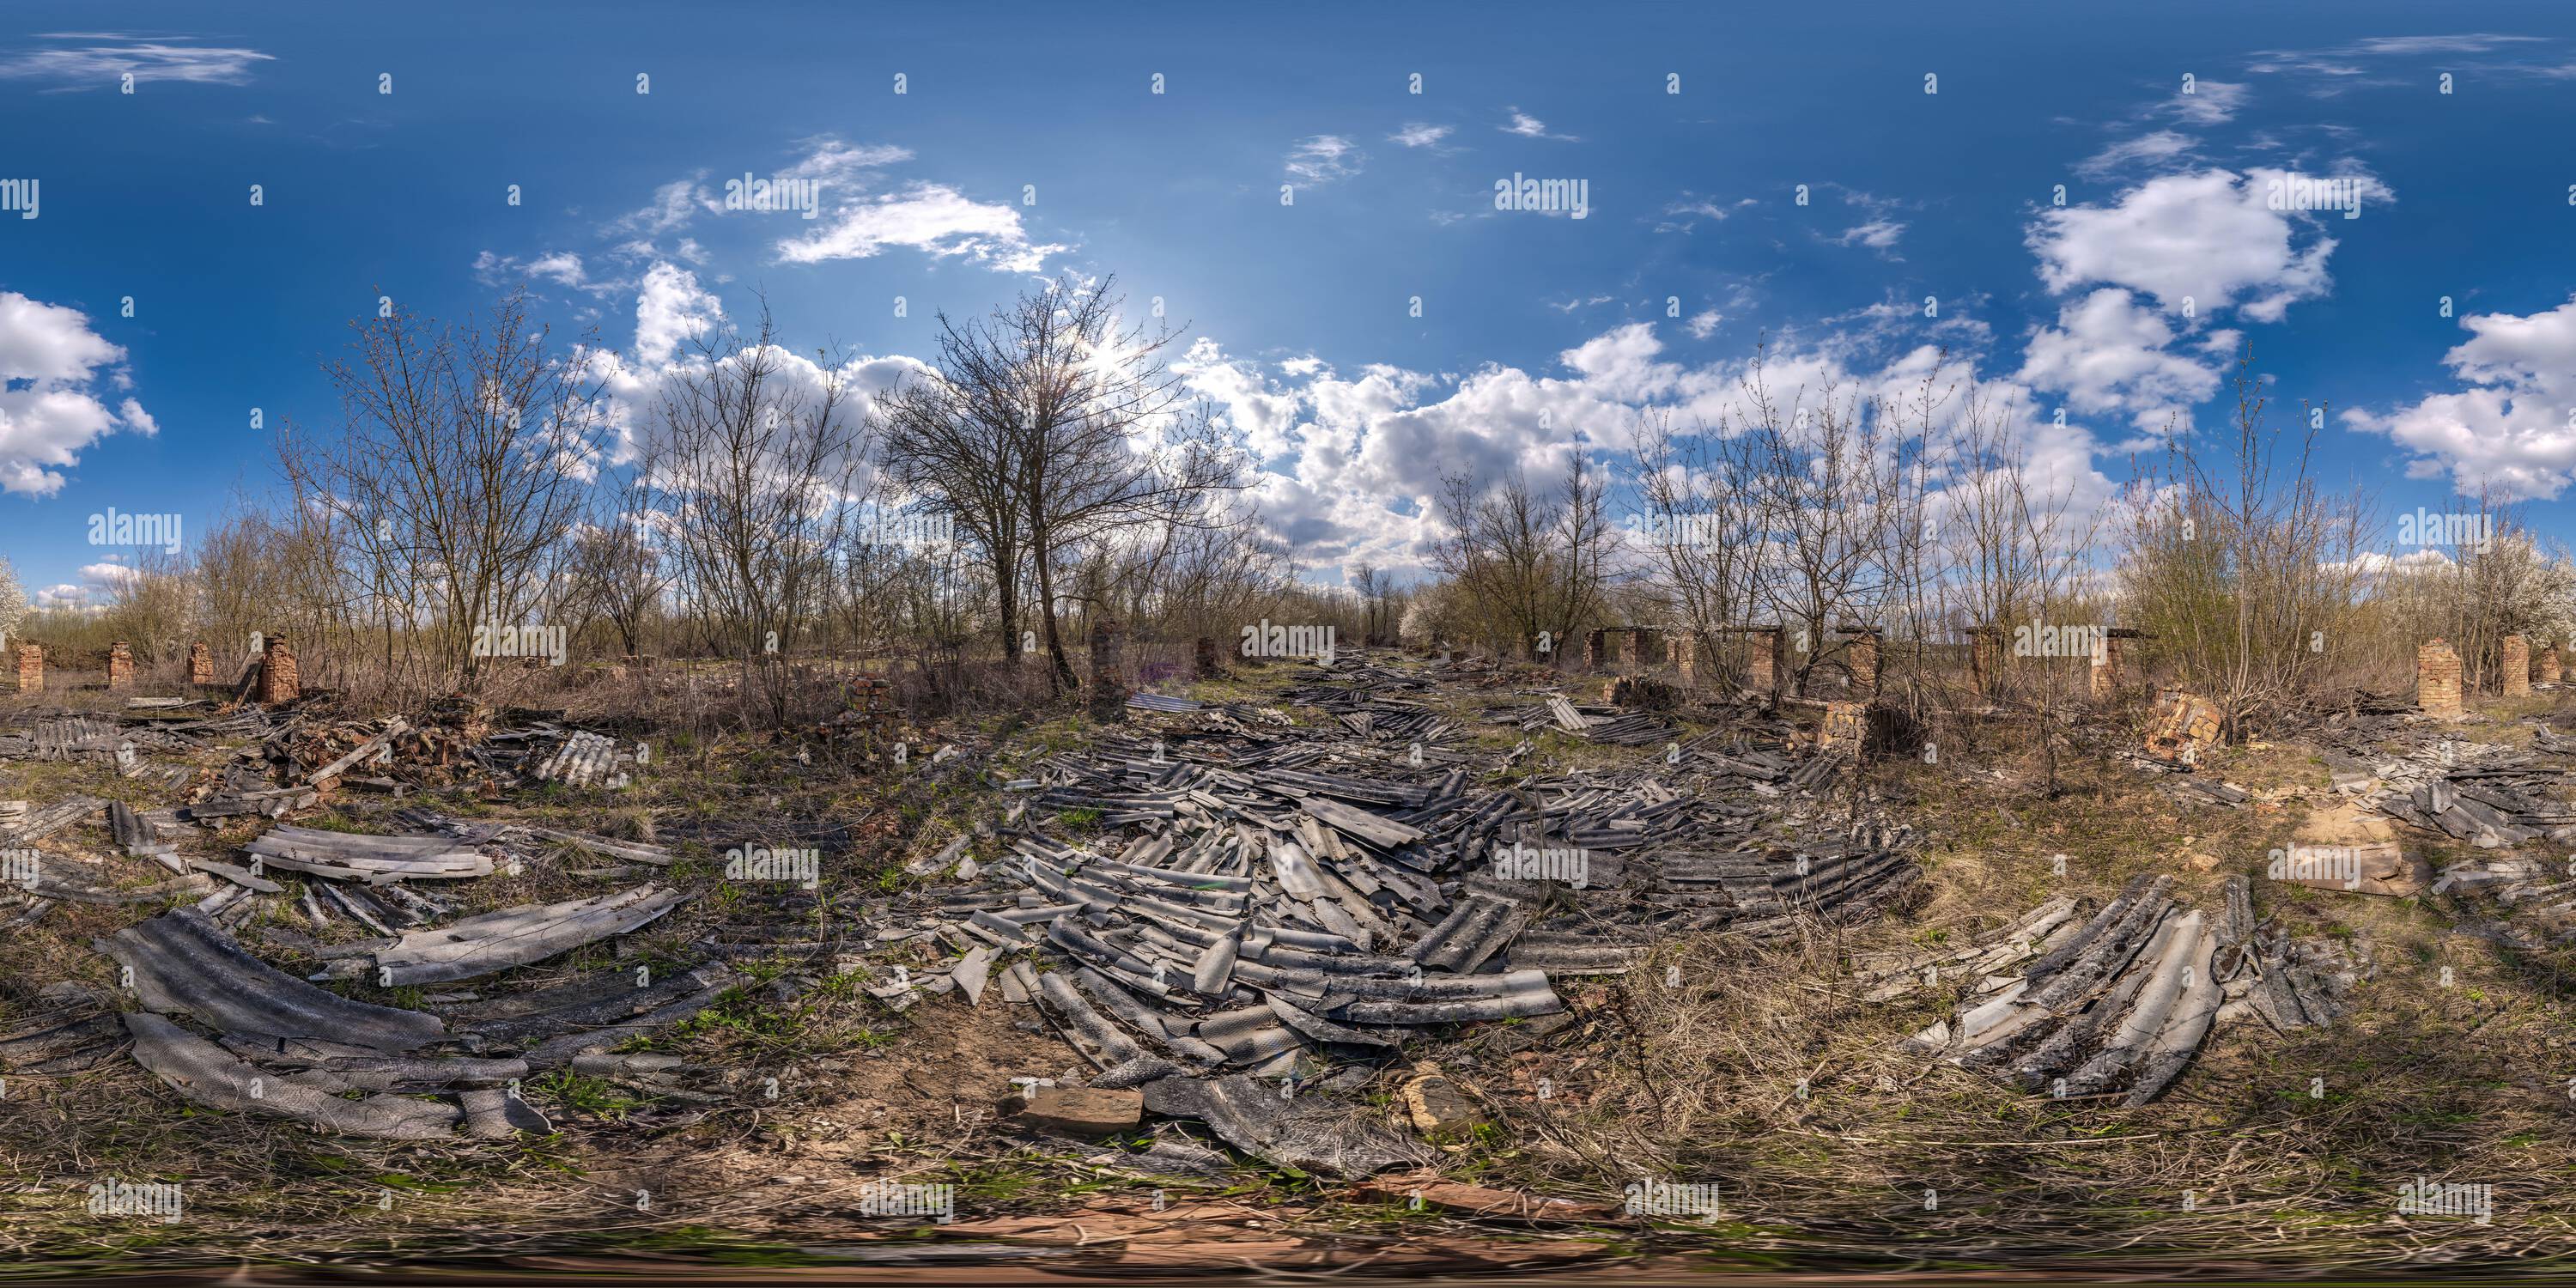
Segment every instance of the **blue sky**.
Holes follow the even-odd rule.
[[[180,513],[192,534],[277,482],[263,416],[325,429],[336,411],[319,367],[379,297],[442,319],[484,306],[524,276],[561,341],[593,327],[637,396],[696,328],[770,307],[794,346],[840,345],[878,382],[929,352],[934,312],[980,313],[1048,272],[1116,273],[1137,321],[1155,296],[1189,335],[1175,355],[1266,464],[1257,499],[1311,577],[1333,581],[1347,562],[1417,563],[1443,472],[1554,469],[1574,436],[1614,454],[1640,411],[1714,416],[1764,335],[1787,377],[1891,389],[1941,344],[2025,416],[2033,469],[2096,505],[2170,422],[2216,427],[2232,340],[2249,337],[2278,404],[2330,401],[2319,472],[2375,488],[2385,509],[2448,508],[2482,485],[2525,499],[2533,526],[2563,539],[2576,403],[2576,149],[2558,138],[2576,100],[2576,18],[2556,5],[1759,6],[1126,6],[1113,18],[1046,7],[683,6],[14,5],[0,21],[0,180],[38,180],[37,218],[0,213],[0,549],[52,603],[95,598],[134,554],[87,542],[94,513]],[[709,208],[744,173],[817,179],[818,217]],[[1494,209],[1494,183],[1514,175],[1583,180],[1585,216]],[[2360,212],[2273,210],[2270,183],[2325,179]]]

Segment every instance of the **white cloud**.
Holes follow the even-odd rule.
[[[600,294],[616,289],[618,284],[590,280],[580,255],[569,252],[550,252],[530,261],[486,250],[479,253],[473,267],[478,280],[488,285],[506,285],[519,281],[550,281],[565,287]]]
[[[2576,299],[2549,311],[2523,316],[2504,314],[2471,315],[2461,320],[2471,337],[2445,354],[2444,363],[2467,388],[2428,396],[2384,415],[2358,410],[2344,412],[2344,421],[2355,429],[2384,435],[2413,454],[2409,473],[2416,478],[2448,476],[2463,495],[2491,488],[2515,500],[2556,498],[2576,475],[2576,427],[2571,427],[2567,409],[2576,405]]]
[[[1451,126],[1414,122],[1408,122],[1396,134],[1389,136],[1389,141],[1408,147],[1422,147],[1434,145],[1454,131]]]
[[[2178,90],[2171,103],[2173,114],[2185,123],[2198,126],[2222,124],[2232,119],[2251,95],[2245,84],[2197,80],[2188,93]]]
[[[1722,316],[1717,310],[1707,310],[1694,315],[1688,319],[1686,326],[1692,336],[1699,339],[1707,339],[1716,332],[1723,320]]]
[[[1354,176],[1360,172],[1365,156],[1348,140],[1338,135],[1316,135],[1301,141],[1288,153],[1284,163],[1286,172],[1311,184],[1322,184]]]
[[[274,60],[274,56],[248,48],[203,46],[173,42],[191,39],[186,37],[145,38],[101,33],[59,33],[38,39],[67,41],[92,40],[110,43],[57,45],[35,48],[0,59],[0,78],[49,80],[62,89],[116,89],[130,73],[136,83],[169,82],[232,85],[248,84],[255,63]]]
[[[2297,177],[2276,169],[2256,168],[2241,176],[2225,169],[2158,177],[2124,192],[2115,204],[2044,210],[2029,230],[2026,243],[2040,256],[2040,276],[2053,293],[2102,282],[2153,295],[2164,308],[2179,311],[2188,299],[2200,315],[2233,306],[2255,321],[2278,321],[2293,301],[2325,295],[2330,283],[2324,263],[2337,242],[2313,230],[2315,214],[2274,208],[2278,186]],[[2351,176],[2356,191],[2365,204],[2388,200],[2389,190],[2368,176]],[[2303,227],[2308,233],[2305,246],[2295,244]]]
[[[635,353],[646,366],[658,368],[670,364],[684,341],[714,330],[724,318],[721,302],[711,293],[700,288],[694,274],[666,262],[657,262],[646,272],[638,296]]]
[[[624,217],[610,225],[611,232],[640,232],[650,235],[658,235],[687,225],[701,208],[718,208],[711,195],[698,183],[704,176],[702,171],[698,176],[671,181],[656,188],[651,204]]]
[[[918,181],[899,192],[878,194],[847,202],[827,217],[830,225],[804,237],[781,240],[776,249],[784,262],[799,263],[873,257],[889,247],[913,248],[939,258],[962,258],[998,271],[1033,273],[1041,271],[1048,256],[1068,250],[1066,245],[1031,243],[1017,208],[1007,204],[976,202],[951,186]]]
[[[2195,156],[2199,144],[2195,139],[2174,130],[2157,130],[2141,136],[2115,143],[2077,165],[2078,172],[2088,178],[2098,178],[2127,169],[2164,170],[2178,167]]]
[[[1504,132],[1523,137],[1564,141],[1579,141],[1575,136],[1548,132],[1544,122],[1522,111],[1515,106],[1508,109],[1511,120],[1510,124],[1498,128]]]
[[[2176,334],[2162,317],[2142,306],[2128,290],[2106,286],[2061,309],[2056,324],[2039,330],[2029,343],[2018,379],[2036,389],[2064,393],[2068,407],[2087,416],[2127,411],[2138,430],[2159,433],[2168,421],[2187,428],[2190,408],[2217,391],[2220,368],[2173,352]]]
[[[16,292],[0,292],[0,490],[41,497],[57,493],[87,447],[120,428],[149,435],[158,427],[138,401],[128,397],[113,411],[98,393],[102,383],[115,389],[130,385],[121,366],[126,353],[91,330],[87,316],[74,309],[41,303]]]
[[[1849,228],[1833,241],[1844,246],[1861,245],[1883,253],[1893,248],[1900,239],[1907,226],[1904,222],[1879,219]]]

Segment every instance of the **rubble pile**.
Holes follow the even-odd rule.
[[[1949,954],[1869,962],[1859,972],[1877,1001],[1936,986],[1943,975],[1971,977],[1957,1012],[1906,1039],[1905,1048],[2039,1092],[2067,1098],[2119,1094],[2131,1108],[2154,1100],[2187,1068],[2212,1026],[2252,1015],[2281,1030],[2333,1021],[2360,971],[2325,951],[2292,945],[2283,932],[2254,923],[2244,878],[2230,878],[2215,913],[2184,907],[2172,894],[2172,878],[2141,876],[2088,919],[2073,899],[2054,899],[1981,942]]]
[[[1198,711],[1047,758],[1014,787],[1031,793],[1024,816],[1073,817],[1104,832],[1079,843],[1032,824],[1005,830],[1002,862],[958,864],[959,883],[923,891],[916,924],[881,931],[879,943],[924,937],[960,950],[946,975],[871,989],[892,1005],[946,991],[981,997],[996,961],[1028,952],[998,976],[1006,1001],[1035,1003],[1099,1069],[1094,1088],[1142,1088],[1147,1111],[1204,1119],[1238,1149],[1320,1167],[1393,1166],[1403,1151],[1338,1135],[1349,1157],[1322,1147],[1326,1136],[1266,1117],[1282,1086],[1329,1092],[1449,1024],[1550,1015],[1563,1009],[1559,978],[1626,971],[1657,939],[1689,931],[1784,934],[1802,919],[1868,916],[1903,895],[1920,876],[1903,834],[1837,825],[1838,840],[1817,840],[1800,803],[1801,752],[1778,729],[1699,736],[1643,770],[1485,781],[1526,756],[1434,744],[1443,727],[1407,697],[1421,682],[1360,666],[1288,692],[1330,718],[1307,727],[1243,709]],[[1332,1112],[1331,1096],[1299,1094],[1299,1114]]]
[[[2375,763],[2367,777],[2349,773],[2337,776],[2337,787],[2367,807],[2413,825],[2488,849],[2506,848],[2544,840],[2556,844],[2576,841],[2576,805],[2551,795],[2566,781],[2567,766],[2501,746],[2444,738],[2411,755]]]

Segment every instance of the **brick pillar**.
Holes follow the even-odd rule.
[[[2501,693],[2508,698],[2529,696],[2530,688],[2530,658],[2528,642],[2524,635],[2506,635],[2502,640],[2500,648],[2500,663],[2502,675]]]
[[[1680,683],[1686,689],[1696,687],[1698,675],[1700,635],[1692,631],[1677,631],[1670,636],[1671,657],[1678,672]]]
[[[2090,695],[2097,701],[2109,701],[2115,698],[2123,680],[2123,639],[2105,635],[2091,661]]]
[[[1093,617],[1089,633],[1089,661],[1090,671],[1088,709],[1093,719],[1105,722],[1122,722],[1127,719],[1125,703],[1128,695],[1123,659],[1123,625],[1104,614]]]
[[[129,690],[134,686],[134,663],[129,643],[120,640],[112,643],[107,659],[107,687],[111,692]]]
[[[1584,663],[1587,668],[1598,669],[1603,665],[1605,658],[1606,631],[1598,629],[1587,632],[1584,638]]]
[[[2555,643],[2544,646],[2537,663],[2539,681],[2555,685],[2561,682],[2563,674],[2561,656]]]
[[[1851,635],[1846,642],[1847,662],[1852,675],[1854,692],[1873,694],[1877,692],[1879,680],[1879,636],[1872,631]]]
[[[299,667],[284,637],[267,638],[256,698],[260,703],[272,705],[296,702],[301,696]]]
[[[1776,699],[1781,671],[1783,632],[1779,627],[1757,629],[1749,633],[1748,681],[1752,690],[1767,700]]]
[[[1196,638],[1194,652],[1194,664],[1195,678],[1202,680],[1213,679],[1221,674],[1216,641],[1213,636],[1203,635]]]
[[[1981,629],[1973,635],[1971,657],[1972,684],[1978,695],[1992,695],[2002,674],[2003,636],[1999,630]]]
[[[2456,717],[2462,713],[2461,660],[2443,639],[2437,638],[2420,647],[2418,655],[2419,707],[2427,714],[2442,717]]]
[[[21,644],[17,651],[17,670],[18,690],[21,694],[42,692],[44,688],[44,674],[43,653],[41,647],[35,644]]]
[[[1852,701],[1828,701],[1825,705],[1825,713],[1820,732],[1819,745],[1826,748],[1858,752],[1865,741],[1867,703]]]
[[[206,642],[198,641],[191,644],[188,662],[190,684],[196,686],[211,686],[216,683],[211,653]]]
[[[1632,652],[1630,660],[1633,669],[1639,670],[1663,663],[1662,637],[1658,631],[1641,628],[1631,634]]]

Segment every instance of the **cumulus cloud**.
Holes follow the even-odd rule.
[[[2026,242],[2039,257],[2041,278],[2053,293],[2099,283],[2120,286],[2152,296],[2166,309],[2180,311],[2188,299],[2198,314],[2232,306],[2255,321],[2279,321],[2292,302],[2324,295],[2331,284],[2324,266],[2337,241],[2315,230],[2317,212],[2281,208],[2294,182],[2315,177],[2257,167],[2241,175],[2224,169],[2157,177],[2128,190],[2113,204],[2044,210],[2028,232]],[[2373,177],[2354,175],[2341,177],[2364,204],[2387,200],[2392,194]]]
[[[2137,428],[2154,432],[2169,420],[2187,427],[2189,408],[2215,393],[2222,375],[2217,364],[2174,351],[2175,329],[2126,289],[2105,287],[2061,308],[2056,324],[2039,329],[2029,343],[2018,378],[2036,389],[2064,393],[2069,408],[2093,416],[2126,410]]]
[[[88,316],[71,308],[42,303],[17,292],[0,292],[0,490],[38,497],[56,494],[87,448],[118,428],[147,435],[158,432],[156,423],[138,401],[126,397],[113,411],[101,396],[103,390],[122,388],[124,350],[91,331]]]
[[[783,240],[775,248],[785,262],[802,263],[873,257],[891,246],[914,249],[939,258],[959,258],[998,271],[1033,273],[1042,271],[1047,257],[1067,251],[1066,245],[1031,242],[1017,208],[1004,203],[977,202],[944,183],[917,182],[898,192],[882,193],[847,202],[826,218],[828,226],[807,236]]]
[[[1746,359],[1696,363],[1674,360],[1652,322],[1614,326],[1562,351],[1543,369],[1491,364],[1456,378],[1374,363],[1348,377],[1308,357],[1280,362],[1274,377],[1202,340],[1176,369],[1241,429],[1260,462],[1249,490],[1271,532],[1305,566],[1333,566],[1364,559],[1392,569],[1421,567],[1443,528],[1437,512],[1447,478],[1468,474],[1488,485],[1518,475],[1544,487],[1561,475],[1575,452],[1614,459],[1632,447],[1635,430],[1652,419],[1680,426],[1741,424],[1749,413]],[[2092,464],[2100,445],[2081,423],[2059,425],[2035,415],[2038,397],[2020,381],[1982,377],[1953,350],[1945,364],[1936,344],[1903,345],[1885,360],[1864,360],[1843,344],[1773,349],[1761,374],[1774,399],[1783,409],[1902,400],[1938,374],[1939,388],[1963,388],[1923,428],[1944,442],[1959,432],[1971,404],[2012,443],[2023,477],[2078,506],[2107,505],[2117,490]]]
[[[2576,299],[2549,311],[2522,316],[2501,313],[2469,316],[2461,320],[2471,337],[2448,352],[2443,361],[2465,388],[2431,395],[2384,414],[2354,409],[2343,414],[2348,426],[2385,436],[2412,453],[2410,475],[2423,478],[2448,476],[2463,495],[2490,489],[2517,500],[2557,498],[2576,474],[2576,432],[2565,409],[2576,405]]]
[[[695,274],[663,261],[650,266],[638,294],[635,352],[647,367],[669,366],[683,341],[708,333],[723,322],[724,315],[720,300],[699,286]]]

